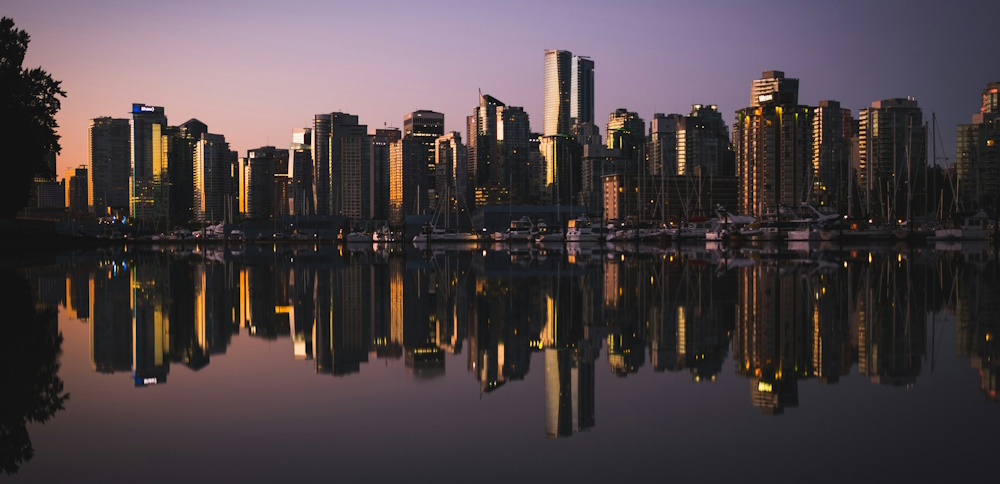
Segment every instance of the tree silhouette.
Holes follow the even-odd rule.
[[[44,159],[48,153],[58,153],[61,149],[56,129],[55,113],[60,109],[60,98],[66,95],[57,81],[41,68],[27,69],[22,68],[30,36],[25,31],[16,29],[12,19],[4,17],[0,20],[0,146],[4,147],[0,155],[0,164],[3,168],[4,176],[0,178],[0,217],[11,218],[28,203],[33,177],[46,174]]]
[[[33,458],[34,452],[27,429],[28,422],[45,423],[63,408],[70,395],[63,392],[63,383],[59,376],[62,336],[47,323],[55,316],[50,313],[37,314],[28,282],[10,269],[0,269],[0,286],[5,288],[0,294],[0,306],[6,314],[0,325],[0,469],[7,474],[17,473],[21,465]]]

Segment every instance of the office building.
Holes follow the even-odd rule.
[[[390,147],[392,143],[401,139],[401,131],[397,128],[387,128],[385,129],[376,129],[375,134],[371,136],[370,164],[371,170],[371,187],[370,192],[372,212],[372,218],[378,220],[387,220],[389,216],[390,182]]]
[[[403,126],[403,139],[411,139],[417,141],[423,148],[423,153],[426,166],[426,180],[422,186],[423,192],[420,197],[428,199],[424,206],[434,207],[436,202],[433,197],[435,175],[433,171],[435,167],[435,142],[439,137],[444,135],[444,114],[426,110],[419,110],[404,115]]]
[[[297,128],[293,130],[292,142],[289,148],[289,193],[291,209],[291,214],[296,215],[314,214],[312,148],[312,128]]]
[[[594,61],[588,57],[582,56],[573,56],[571,70],[571,86],[570,109],[571,125],[586,123],[593,124],[595,120],[594,103]]]
[[[163,107],[149,106],[139,103],[133,103],[132,108],[131,139],[131,156],[130,213],[132,217],[142,220],[148,220],[153,218],[154,162],[154,145],[160,141],[161,130],[167,126],[167,119]]]
[[[105,117],[91,119],[88,134],[89,153],[88,166],[88,204],[97,216],[128,215],[131,162],[131,129],[129,119]]]
[[[487,197],[483,203],[512,203],[521,204],[530,203],[531,198],[530,187],[530,144],[531,135],[529,117],[522,107],[508,106],[499,106],[497,110],[497,117],[496,140],[500,169],[496,171],[496,175],[499,179],[500,185],[507,188],[508,192],[507,200],[503,200],[496,197]],[[477,205],[480,197],[477,193]]]
[[[389,188],[389,222],[394,227],[400,227],[404,224],[406,215],[426,213],[428,206],[428,170],[424,148],[420,141],[412,138],[404,138],[390,143]]]
[[[462,142],[460,133],[452,131],[436,139],[435,188],[438,205],[437,209],[445,213],[455,214],[459,211],[468,212],[468,181],[469,181],[466,149]]]
[[[63,182],[65,190],[65,197],[67,212],[70,213],[82,214],[88,211],[88,201],[87,166],[78,166],[80,167],[67,169],[65,173]]]
[[[339,112],[315,115],[312,135],[313,179],[316,214],[325,215],[345,215],[352,218],[360,218],[368,203],[362,203],[362,186],[367,186],[370,180],[370,172],[367,171],[370,160],[366,125],[359,125],[357,116]]]
[[[507,180],[500,163],[498,151],[498,112],[502,112],[505,104],[492,96],[479,94],[479,105],[473,111],[473,115],[467,118],[468,162],[469,184],[473,191],[480,193],[498,189],[505,185]]]
[[[288,202],[284,194],[288,192],[285,186],[288,182],[287,169],[288,165],[289,151],[271,146],[266,146],[260,148],[249,150],[246,158],[242,158],[239,176],[239,193],[240,211],[249,219],[269,219],[288,212]]]

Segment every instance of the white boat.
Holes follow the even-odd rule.
[[[601,236],[600,231],[586,215],[582,215],[577,218],[569,221],[565,236],[565,240],[569,242],[596,242],[600,240]]]
[[[376,243],[388,243],[400,241],[396,234],[394,233],[386,226],[381,227],[372,234],[372,241]]]
[[[964,212],[953,213],[947,226],[935,230],[934,240],[985,240],[989,239],[989,219],[984,211],[980,211],[976,213]]]
[[[437,228],[430,224],[426,224],[422,232],[414,237],[412,241],[416,243],[424,244],[429,243],[461,243],[478,242],[480,239],[478,234],[471,232],[462,232],[455,230]]]
[[[373,239],[371,233],[352,231],[345,238],[346,243],[372,243]]]
[[[517,220],[511,220],[509,228],[502,232],[495,232],[490,236],[494,241],[517,242],[527,242],[531,240],[534,230],[534,224],[526,215]]]
[[[822,240],[820,228],[813,224],[803,224],[793,230],[789,230],[786,235],[786,239],[789,241],[803,242]]]

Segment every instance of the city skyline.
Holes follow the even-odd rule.
[[[68,94],[57,117],[63,149],[55,172],[86,164],[88,122],[101,116],[124,117],[134,101],[163,107],[176,119],[198,118],[223,135],[239,154],[266,144],[286,148],[293,129],[308,126],[315,112],[349,111],[371,130],[385,126],[401,127],[404,114],[424,108],[445,114],[445,131],[465,132],[463,122],[481,91],[521,107],[532,117],[532,132],[542,131],[542,66],[545,49],[565,49],[595,60],[595,118],[600,119],[622,107],[648,121],[657,113],[686,113],[692,104],[716,104],[726,123],[732,126],[736,110],[747,106],[747,83],[771,68],[801,80],[800,104],[815,106],[820,100],[835,99],[855,114],[879,99],[915,97],[927,117],[936,112],[944,152],[955,161],[955,125],[968,123],[979,107],[981,87],[1000,77],[998,67],[977,60],[988,57],[988,17],[978,14],[985,1],[950,6],[927,2],[853,3],[820,6],[778,2],[699,5],[663,5],[640,2],[611,6],[587,3],[568,8],[557,3],[482,5],[440,1],[430,8],[386,3],[371,11],[356,5],[314,5],[310,2],[279,6],[251,6],[237,11],[215,4],[199,5],[199,16],[184,15],[187,5],[156,6],[107,2],[96,8],[89,5],[45,5],[16,1],[5,13],[32,36],[25,66],[41,66],[62,82]],[[407,53],[413,31],[420,32],[426,59]],[[456,61],[441,65],[430,52],[451,51]],[[471,35],[499,39],[494,44],[460,42]],[[686,45],[672,39],[695,37],[714,40]],[[260,69],[261,62],[304,67]],[[266,20],[270,34],[262,36],[253,28]],[[485,26],[474,20],[485,14],[496,20]],[[601,32],[616,32],[612,43]],[[546,21],[558,14],[565,22]]]

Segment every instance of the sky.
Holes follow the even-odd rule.
[[[983,87],[1000,78],[995,19],[1000,8],[995,0],[921,1],[722,1],[541,1],[268,1],[4,0],[0,12],[31,36],[24,67],[42,67],[60,81],[67,95],[57,116],[62,146],[57,172],[88,163],[88,120],[101,116],[128,117],[132,102],[163,106],[171,126],[197,117],[245,157],[247,150],[268,145],[288,148],[294,128],[311,127],[314,114],[342,111],[354,114],[370,129],[401,126],[404,114],[423,108],[445,113],[446,131],[459,131],[465,141],[465,119],[478,104],[478,91],[527,110],[533,131],[542,131],[542,60],[546,49],[564,49],[594,59],[596,120],[603,134],[608,114],[621,107],[638,113],[648,123],[655,112],[688,114],[692,104],[716,104],[731,127],[737,110],[750,104],[750,83],[766,70],[781,70],[800,81],[799,104],[815,105],[821,100],[836,100],[856,113],[876,100],[913,96],[928,122],[935,112],[940,133],[939,158],[954,159],[955,127],[979,111]]]

